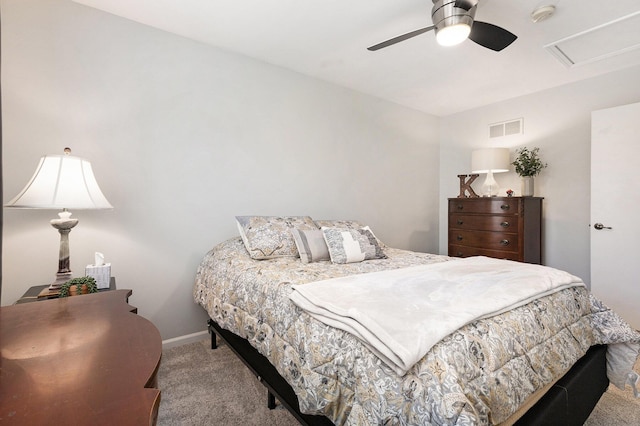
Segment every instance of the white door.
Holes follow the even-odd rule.
[[[628,105],[592,112],[591,177],[591,292],[620,315],[635,328],[640,330],[640,248],[638,243],[640,236],[640,147],[640,103]]]

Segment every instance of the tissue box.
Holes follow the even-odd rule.
[[[85,275],[92,277],[95,279],[98,289],[107,289],[110,287],[111,269],[110,262],[100,266],[91,265],[87,265],[85,269]]]

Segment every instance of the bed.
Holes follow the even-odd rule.
[[[294,303],[293,294],[301,289],[342,277],[369,277],[395,270],[448,268],[463,264],[453,258],[392,248],[381,243],[369,228],[352,221],[314,221],[307,217],[238,217],[240,236],[221,243],[206,254],[197,270],[193,297],[209,314],[213,345],[216,334],[223,338],[265,384],[269,390],[269,404],[273,406],[273,394],[304,424],[376,425],[381,424],[511,424],[518,421],[523,424],[534,424],[545,419],[568,419],[562,424],[582,424],[611,380],[615,385],[635,384],[639,377],[630,370],[640,349],[640,335],[609,309],[590,295],[583,285],[572,285],[522,304],[506,311],[469,322],[443,337],[413,364],[400,371],[377,353],[376,347],[338,326],[328,325],[311,312]],[[338,248],[341,235],[355,237],[353,241]],[[329,256],[320,249],[322,241],[327,245]]]

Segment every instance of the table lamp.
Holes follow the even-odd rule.
[[[493,176],[494,173],[508,172],[510,163],[509,158],[509,148],[488,148],[472,151],[472,173],[487,173],[486,179],[482,187],[482,196],[491,197],[498,195],[499,187]]]
[[[90,162],[85,159],[69,155],[72,151],[68,148],[64,148],[65,155],[47,155],[41,158],[39,165],[31,179],[20,193],[4,206],[10,208],[51,209],[62,209],[58,214],[59,218],[50,221],[51,225],[60,233],[59,262],[55,281],[49,286],[49,292],[54,293],[59,289],[61,284],[69,280],[73,276],[70,268],[69,245],[69,234],[72,228],[77,225],[78,219],[72,218],[68,209],[109,209],[113,208],[102,193],[94,176]]]

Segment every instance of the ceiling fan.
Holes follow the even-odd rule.
[[[431,30],[435,30],[437,40],[440,45],[447,46],[458,44],[468,38],[482,46],[497,51],[501,51],[516,40],[517,36],[502,28],[489,23],[474,20],[478,0],[433,0],[432,17],[433,25],[410,32],[393,38],[367,48],[372,52],[411,38]]]

